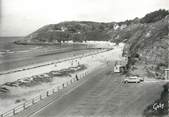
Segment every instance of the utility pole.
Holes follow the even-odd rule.
[[[169,34],[168,32],[167,40],[168,44],[167,42],[167,50],[168,48],[167,52],[168,58],[167,57],[168,61],[168,70],[169,68]],[[168,28],[169,30],[169,25]],[[168,22],[169,24],[169,21]]]
[[[167,38],[167,54],[168,66],[167,70],[165,70],[165,77],[167,78],[164,78],[168,80],[169,75],[168,71],[169,73],[169,32],[166,38]],[[169,26],[168,24],[168,28],[169,30]],[[169,21],[168,22],[169,24]]]
[[[168,61],[167,65],[167,69],[165,69],[165,79],[168,80],[169,78],[169,32],[167,36],[166,35],[167,43],[167,63]],[[169,26],[168,27],[169,29]]]
[[[168,41],[167,45],[168,45],[167,47],[168,51],[167,52],[168,56],[167,60],[168,58],[168,68],[169,70],[169,31],[167,37],[167,43]],[[168,28],[169,30],[169,26],[168,24]],[[169,25],[169,20],[168,23]]]

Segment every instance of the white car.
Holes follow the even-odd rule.
[[[126,77],[128,78],[124,79],[124,83],[139,83],[144,81],[144,78],[143,78],[136,76],[132,76],[130,77]]]

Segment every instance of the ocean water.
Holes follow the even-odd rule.
[[[24,57],[26,57],[27,53],[28,50],[29,52],[32,48],[36,48],[38,46],[26,45],[18,45],[13,42],[23,39],[23,37],[0,37],[0,67],[4,67],[2,68],[8,67],[9,63],[8,62],[12,62],[11,61],[15,62],[15,60],[19,60]],[[7,64],[3,65],[2,63],[6,63],[7,62]],[[28,55],[27,57],[29,57]]]
[[[13,42],[19,40],[23,39],[23,37],[0,37],[0,72],[13,69],[20,67],[22,67],[39,63],[55,60],[60,58],[60,56],[71,56],[81,51],[83,53],[85,53],[86,52],[81,50],[85,50],[88,45],[87,43],[87,45],[75,43],[71,44],[62,44],[62,46],[61,47],[57,45],[18,45]],[[94,47],[92,43],[91,44],[89,43],[91,47]],[[100,45],[105,45],[101,43]],[[91,50],[86,50],[89,51]],[[95,43],[94,41],[93,43]],[[99,45],[98,43],[97,45]]]
[[[23,45],[17,45],[12,42],[14,42],[18,40],[22,40],[24,38],[22,37],[0,37],[0,52],[5,52],[14,51],[23,50],[27,49],[31,47],[29,44],[29,46],[25,45],[27,46]]]
[[[85,47],[81,47],[81,45],[76,45],[72,44],[68,46],[69,45],[63,45],[62,47],[54,45],[18,45],[12,42],[23,39],[22,37],[1,37],[0,40],[0,72],[8,70],[13,69],[20,67],[26,66],[38,63],[45,62],[50,60],[54,60],[60,56],[59,52],[60,53],[64,53],[65,52],[69,53],[74,51],[74,45],[76,49],[80,49]]]

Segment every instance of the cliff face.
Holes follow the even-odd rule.
[[[163,10],[159,10],[148,14],[144,17],[140,19],[136,18],[132,20],[127,20],[123,22],[102,23],[96,22],[88,22],[84,21],[78,22],[73,21],[71,22],[64,22],[57,24],[53,24],[47,25],[34,32],[26,37],[25,36],[25,40],[19,41],[16,43],[30,43],[34,44],[39,43],[55,44],[62,43],[66,41],[73,40],[74,42],[78,41],[80,42],[88,40],[101,41],[111,41],[116,43],[125,42],[126,44],[123,55],[128,57],[128,62],[127,67],[130,73],[135,74],[142,73],[153,77],[162,78],[163,69],[167,67],[168,61],[168,50],[167,52],[169,41],[169,11]]]
[[[168,59],[168,53],[169,35],[168,37],[169,31],[169,16],[167,16],[161,20],[154,23],[146,24],[138,24],[129,26],[125,29],[122,31],[122,35],[119,34],[119,37],[120,41],[126,41],[126,46],[124,50],[124,55],[128,57],[129,57],[128,67],[131,68],[131,67],[134,69],[130,69],[130,72],[138,75],[141,69],[142,73],[148,73],[147,75],[158,78],[162,78],[163,76],[163,69],[167,67]],[[140,67],[140,65],[143,65],[144,63],[144,67]]]

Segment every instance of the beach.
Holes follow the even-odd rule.
[[[112,49],[108,51],[106,49],[100,50],[96,50],[89,53],[84,54],[84,53],[80,55],[74,56],[74,58],[65,58],[58,61],[62,61],[57,63],[57,60],[55,61],[51,61],[44,64],[50,63],[54,63],[52,64],[51,64],[35,68],[21,71],[13,73],[2,75],[0,77],[1,84],[3,84],[7,82],[15,82],[15,81],[23,79],[33,77],[31,76],[39,75],[43,74],[48,73],[51,71],[57,71],[68,68],[78,66],[78,64],[83,65],[85,65],[86,69],[72,73],[71,72],[71,76],[58,77],[54,77],[52,81],[51,82],[43,83],[30,87],[16,87],[4,86],[9,89],[9,93],[6,94],[2,96],[1,94],[1,97],[0,112],[3,112],[12,108],[19,104],[24,102],[42,93],[51,88],[56,87],[70,80],[75,77],[75,75],[81,74],[85,72],[91,72],[95,69],[103,64],[105,64],[109,61],[112,61],[121,60],[122,48],[123,47],[118,46],[114,46],[114,49]],[[19,99],[19,103],[17,102]]]

